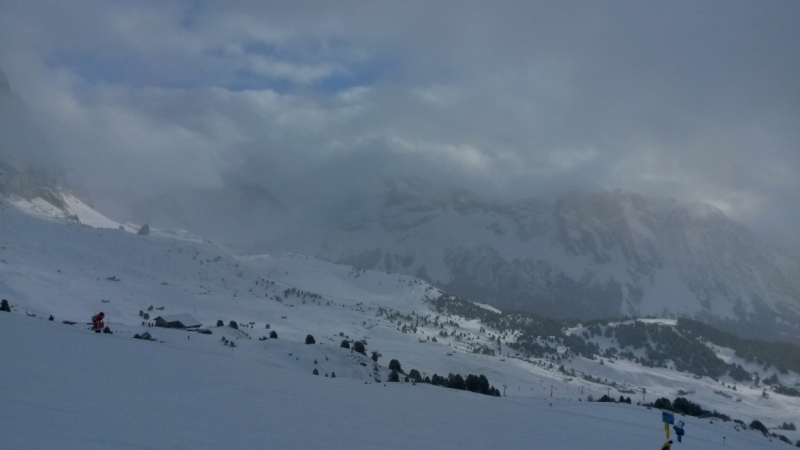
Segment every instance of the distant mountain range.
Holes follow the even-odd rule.
[[[359,267],[414,275],[459,296],[490,304],[504,311],[532,311],[556,318],[594,318],[627,316],[688,317],[747,333],[797,338],[800,321],[800,260],[764,244],[757,236],[710,205],[651,200],[625,191],[568,195],[551,204],[533,200],[502,204],[487,202],[465,190],[431,192],[419,184],[392,181],[376,192],[353,199],[334,229],[327,234],[317,256]]]

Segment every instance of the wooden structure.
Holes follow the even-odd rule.
[[[187,313],[182,314],[168,315],[156,317],[155,320],[155,325],[159,327],[170,328],[191,329],[200,327],[202,324]]]

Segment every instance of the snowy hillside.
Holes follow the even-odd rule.
[[[601,445],[621,450],[659,447],[664,439],[660,412],[634,406],[509,397],[496,398],[411,383],[365,384],[359,380],[340,377],[333,379],[295,371],[275,361],[289,348],[268,346],[240,355],[239,348],[214,351],[217,337],[192,334],[191,340],[184,339],[185,332],[163,330],[167,343],[140,342],[123,335],[98,335],[68,326],[13,314],[0,314],[0,336],[5,344],[3,353],[0,419],[4,425],[3,444],[5,448],[345,448],[352,449],[397,448],[526,448],[573,449]],[[687,435],[681,448],[756,450],[789,448],[781,442],[771,442],[754,431],[738,431],[729,423],[685,418]]]
[[[592,318],[632,316],[689,317],[755,335],[800,340],[800,263],[762,244],[756,236],[709,205],[688,205],[650,200],[629,193],[574,194],[563,198],[553,205],[534,201],[500,204],[490,203],[467,191],[436,191],[417,184],[397,181],[350,199],[337,223],[316,251],[320,257],[357,266],[413,275],[463,297],[488,303],[503,310],[535,311],[551,317]]]
[[[252,442],[268,435],[251,432],[257,423],[289,445],[314,447],[318,442],[347,442],[364,433],[364,448],[388,435],[413,435],[423,447],[465,446],[460,424],[482,417],[531,417],[534,424],[549,423],[550,402],[559,424],[533,434],[530,422],[489,422],[491,430],[469,442],[502,442],[513,449],[533,439],[548,439],[556,449],[584,447],[578,436],[566,436],[553,430],[581,426],[625,449],[657,445],[664,436],[657,411],[635,406],[586,403],[589,396],[631,397],[635,404],[646,388],[645,400],[682,395],[708,409],[715,409],[747,423],[756,418],[772,428],[800,417],[800,399],[778,394],[763,397],[762,389],[722,377],[724,385],[737,388],[730,396],[720,382],[663,367],[646,367],[622,358],[581,357],[544,335],[536,339],[555,352],[533,357],[512,348],[523,335],[477,319],[436,310],[442,292],[413,277],[339,265],[296,254],[238,257],[203,240],[176,239],[168,234],[142,236],[116,229],[99,229],[71,221],[41,220],[4,201],[0,206],[0,297],[10,300],[12,314],[0,313],[2,341],[14,343],[2,366],[4,384],[30,388],[1,391],[2,403],[24,413],[10,417],[8,408],[2,408],[2,423],[56,423],[74,413],[76,430],[87,430],[85,438],[57,426],[49,435],[26,432],[13,435],[20,446],[40,447],[66,437],[97,447],[118,446],[121,441],[146,444],[156,437],[132,429],[164,430],[167,422],[182,430],[199,424],[202,430],[186,442]],[[406,374],[416,369],[424,379],[436,374],[483,375],[507,397],[497,398],[418,383],[386,384],[391,360],[397,360]],[[739,448],[770,448],[768,439],[731,422],[688,419],[692,438],[707,448],[725,436]],[[189,313],[202,323],[211,335],[151,327],[157,315]],[[114,335],[96,335],[87,330],[89,317],[102,309]],[[255,411],[271,407],[288,413],[264,426]],[[341,347],[342,341],[366,343],[365,355]],[[296,433],[298,417],[308,417],[315,430]],[[116,419],[103,413],[107,402],[124,410]],[[100,388],[100,397],[87,404],[80,402],[94,386]],[[99,423],[115,432],[97,435],[87,432]],[[131,338],[147,331],[156,339],[152,343]],[[500,314],[494,308],[472,305],[484,314]],[[195,411],[177,420],[175,411],[184,409]],[[800,439],[796,432],[779,430],[790,439]],[[35,392],[29,403],[17,392]],[[386,415],[363,413],[376,407]],[[48,398],[53,401],[53,409],[41,407]],[[405,446],[405,440],[379,446]],[[308,334],[313,336],[315,345],[305,345]],[[374,351],[380,354],[377,365],[370,357]],[[238,329],[215,324],[235,322]],[[429,432],[411,433],[420,425]],[[330,437],[338,429],[345,430],[342,436]],[[47,389],[32,389],[32,381]]]
[[[9,196],[9,201],[21,210],[38,217],[47,219],[66,220],[70,220],[85,224],[95,228],[113,228],[118,229],[121,225],[109,219],[93,209],[72,194],[65,192],[54,192],[54,196],[57,196],[58,202],[50,202],[41,197],[36,197],[28,199],[15,195]],[[128,231],[134,231],[129,227]]]

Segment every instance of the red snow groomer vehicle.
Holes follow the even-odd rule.
[[[96,332],[96,333],[100,333],[103,329],[104,327],[104,323],[105,313],[104,315],[103,311],[92,317],[92,330]]]

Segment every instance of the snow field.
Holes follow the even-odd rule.
[[[583,400],[590,394],[597,398],[608,391],[606,386],[556,372],[559,363],[536,359],[529,362],[505,355],[496,357],[472,354],[467,342],[485,343],[499,331],[459,317],[441,317],[459,324],[444,330],[466,333],[473,341],[438,336],[439,328],[420,325],[415,333],[397,331],[397,324],[376,315],[379,306],[406,315],[435,317],[423,300],[439,295],[440,291],[412,277],[355,269],[293,254],[239,258],[203,240],[176,239],[168,233],[143,237],[117,230],[98,230],[79,224],[37,220],[0,204],[0,295],[16,306],[8,322],[0,322],[0,342],[13,342],[15,347],[32,345],[29,356],[9,354],[1,380],[40,379],[55,393],[60,382],[99,387],[110,381],[95,379],[99,369],[87,372],[77,366],[72,374],[61,378],[61,368],[71,366],[57,357],[33,358],[34,352],[58,351],[84,362],[92,359],[96,350],[108,364],[124,368],[123,373],[109,375],[117,386],[131,386],[138,394],[120,394],[117,403],[130,404],[128,414],[138,418],[142,413],[134,407],[163,408],[163,396],[175,404],[158,417],[175,421],[176,428],[201,426],[225,435],[212,419],[193,412],[188,422],[172,417],[186,409],[206,408],[234,416],[266,414],[254,399],[280,395],[260,385],[264,377],[283,381],[281,386],[300,402],[294,420],[308,414],[320,429],[328,427],[324,417],[310,411],[318,400],[321,407],[353,417],[333,420],[335,425],[356,436],[363,422],[423,441],[412,441],[423,447],[449,448],[433,438],[438,433],[464,448],[487,448],[474,423],[511,429],[508,439],[488,434],[511,449],[535,443],[540,430],[532,425],[526,432],[520,418],[539,415],[551,401],[557,414],[575,411],[601,421],[608,411],[625,411],[620,424],[610,428],[639,427],[647,445],[617,448],[659,448],[663,433],[657,412],[634,406],[588,404]],[[567,368],[616,381],[620,387],[648,388],[648,402],[661,395],[673,399],[682,389],[690,400],[748,422],[755,417],[771,427],[800,418],[800,401],[775,394],[767,401],[750,394],[741,402],[713,393],[722,386],[671,370],[646,368],[620,359],[601,365],[584,357],[562,362]],[[424,385],[411,386],[390,384],[382,390],[366,390],[376,377],[371,359],[339,348],[342,332],[349,340],[366,339],[368,353],[375,349],[382,354],[378,376],[385,381],[388,361],[398,359],[406,372],[414,368],[425,374],[484,374],[501,393],[506,384],[508,397],[499,399]],[[148,311],[150,316],[188,312],[214,331],[210,336],[143,326],[138,313],[151,305],[165,309]],[[100,309],[107,313],[114,336],[87,334],[85,325],[69,327],[60,323],[63,319],[83,323]],[[709,425],[708,443],[724,434],[749,436],[767,446],[768,441],[754,432],[736,432],[731,425],[697,420],[698,429]],[[198,392],[212,392],[210,401],[182,399],[188,388],[159,384],[162,379],[183,379]],[[412,412],[382,414],[399,425],[380,423],[374,415],[372,402],[384,402]],[[318,384],[323,380],[333,382],[369,405],[336,397],[319,400],[330,384]],[[263,425],[247,416],[239,427],[227,419],[218,419],[231,430],[248,433]],[[77,425],[91,435],[91,420],[112,420],[93,416],[96,412],[57,407],[87,418]],[[0,404],[24,408],[27,402],[4,387]],[[287,447],[316,447],[298,431],[296,436],[282,435]],[[549,423],[549,429],[584,429],[573,417]],[[133,439],[131,430],[119,430],[134,447],[157,447],[144,438]],[[35,326],[49,339],[38,344],[21,328]],[[126,446],[114,441],[84,441],[80,448]],[[254,325],[237,330],[213,327],[217,320]],[[217,441],[200,432],[199,448],[220,448]],[[306,429],[287,419],[270,432]],[[133,340],[133,334],[148,331],[164,343]],[[363,447],[393,448],[394,444],[377,443],[379,430]],[[577,440],[562,448],[589,448],[598,442]],[[171,430],[142,418],[144,430]],[[322,297],[283,295],[291,288]],[[345,443],[323,433],[314,436],[322,442]],[[139,366],[153,375],[136,375],[146,381],[130,381]],[[22,447],[50,447],[50,442],[20,443]],[[307,333],[315,336],[317,346],[302,345]],[[482,408],[485,412],[455,412],[449,408]],[[6,378],[4,373],[30,366],[32,372],[15,373]],[[228,390],[206,386],[211,382],[231,385]],[[274,330],[279,340],[258,341]],[[35,420],[36,407],[29,406],[27,419]],[[222,344],[222,337],[237,343],[235,349]],[[428,430],[431,423],[454,430]],[[67,396],[69,406],[86,401]],[[337,379],[325,379],[324,373],[336,371]],[[295,407],[288,400],[277,403],[286,409]],[[636,402],[641,394],[622,393]],[[109,422],[109,428],[123,427],[125,423]],[[72,435],[61,429],[53,438]],[[49,314],[55,315],[55,323],[43,321]],[[430,410],[416,420],[416,410]],[[656,420],[637,421],[650,413]],[[611,396],[617,399],[621,393],[612,387]],[[315,367],[321,372],[318,378],[310,374]],[[347,406],[343,411],[334,408],[339,402]],[[477,429],[463,435],[461,428]],[[360,448],[343,444],[333,448]],[[695,439],[704,436],[687,431]],[[62,418],[54,411],[52,421]]]
[[[552,411],[548,402],[527,398],[496,398],[419,384],[415,386],[406,383],[370,384],[351,378],[314,376],[262,359],[237,357],[236,351],[219,352],[187,345],[217,339],[216,335],[180,339],[186,331],[162,330],[178,336],[173,344],[133,340],[124,335],[93,334],[82,329],[18,314],[0,314],[0,341],[4,342],[0,375],[0,421],[4,426],[3,442],[5,448],[264,448],[473,448],[533,448],[566,449],[603,447],[619,449],[659,448],[663,440],[659,411],[624,405],[552,401]],[[728,449],[785,448],[785,444],[769,442],[756,432],[735,432],[729,424],[685,417],[687,436],[679,448]],[[314,346],[293,344],[296,350],[320,350]],[[727,436],[727,447],[722,446],[722,436]]]

